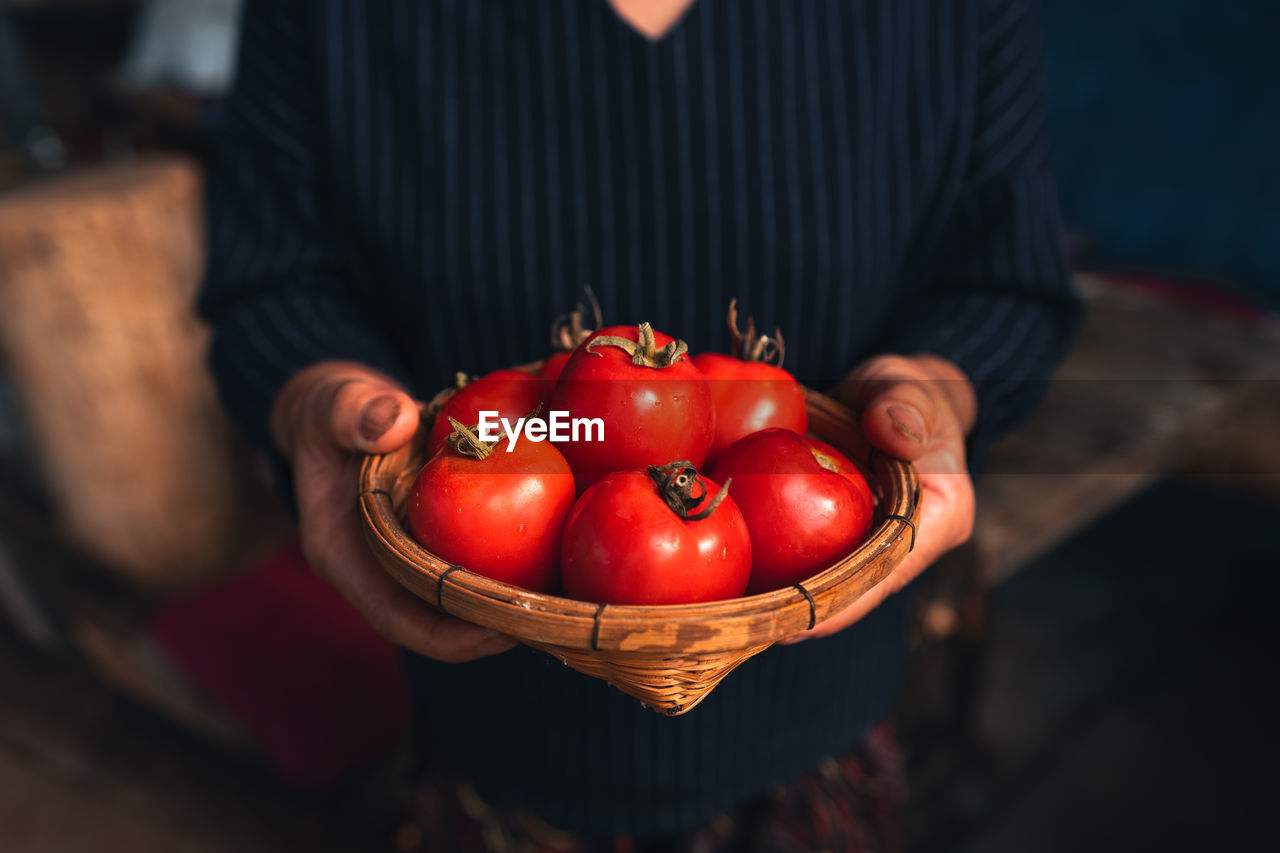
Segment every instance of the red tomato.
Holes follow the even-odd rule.
[[[451,396],[437,415],[427,446],[429,453],[439,448],[452,431],[448,421],[451,417],[467,426],[478,424],[480,410],[497,411],[499,418],[506,417],[513,425],[518,418],[529,416],[540,404],[545,408],[550,397],[552,384],[533,374],[513,369],[499,369],[469,383]]]
[[[716,432],[708,456],[712,461],[736,441],[755,432],[770,428],[783,428],[804,436],[807,430],[807,416],[803,392],[799,384],[791,374],[779,367],[761,362],[745,361],[733,356],[714,353],[702,353],[693,357],[694,364],[702,371],[710,387],[716,411]]]
[[[585,491],[572,509],[565,527],[561,551],[564,594],[580,600],[618,604],[653,605],[691,603],[740,597],[747,585],[751,569],[751,544],[745,521],[731,497],[726,494],[714,505],[721,489],[682,462],[656,469],[609,473]],[[664,491],[677,494],[676,510],[662,497]],[[705,517],[696,518],[705,508],[712,510]]]
[[[597,419],[602,429],[581,432],[578,440],[559,445],[577,478],[580,491],[608,472],[642,468],[674,458],[688,460],[695,468],[705,461],[715,430],[715,408],[706,381],[684,351],[684,344],[642,324],[639,328],[612,326],[594,333],[572,355],[556,385],[550,410],[567,412],[570,419]]]
[[[572,354],[572,351],[567,352],[557,351],[548,356],[539,370],[538,376],[543,379],[553,383],[558,379],[568,361]]]
[[[410,532],[418,542],[444,560],[497,580],[545,593],[557,587],[560,541],[565,520],[576,495],[572,473],[559,451],[550,442],[534,442],[522,437],[511,452],[507,452],[508,441],[505,437],[492,446],[472,441],[489,449],[483,458],[473,458],[447,445],[426,463],[411,487],[407,508],[407,521]]]
[[[743,438],[723,453],[711,471],[715,480],[732,477],[734,496],[751,533],[753,564],[748,593],[755,594],[805,580],[850,553],[866,536],[874,514],[869,491],[855,487],[852,476],[855,466],[827,444],[816,449],[809,440],[784,429],[769,429]],[[833,454],[841,460],[834,471],[820,463],[819,456],[831,458]]]
[[[716,406],[716,434],[708,457],[709,463],[736,441],[755,432],[770,428],[784,428],[803,436],[807,431],[807,412],[802,388],[792,375],[780,367],[786,354],[780,329],[771,337],[757,334],[753,318],[748,318],[745,334],[739,330],[735,299],[730,301],[726,321],[733,344],[733,356],[711,353],[698,354],[693,359],[708,381]]]

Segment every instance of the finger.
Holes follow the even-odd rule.
[[[437,612],[385,575],[379,567],[371,562],[330,579],[341,592],[348,593],[347,598],[383,638],[426,657],[445,662],[463,662],[505,651],[517,644],[510,637],[488,628]]]
[[[917,542],[917,547],[885,578],[865,592],[848,607],[814,627],[782,640],[782,644],[788,645],[835,634],[863,619],[892,595],[900,591],[938,557],[943,551],[926,543]]]
[[[976,397],[971,383],[959,367],[939,357],[921,354],[916,356],[884,355],[869,360],[857,367],[832,393],[859,413],[864,433],[876,447],[888,453],[914,461],[937,447],[962,438],[972,427],[976,414]]]
[[[861,427],[869,442],[883,452],[902,459],[915,460],[925,455],[943,435],[955,431],[940,429],[938,402],[927,384],[915,381],[902,381],[888,384],[868,400],[861,415]]]
[[[359,452],[388,452],[407,442],[419,425],[419,405],[386,377],[350,364],[320,365],[296,378],[292,396],[286,398],[280,409],[279,445],[292,451],[302,547],[310,565],[336,589],[385,638],[425,656],[448,662],[461,662],[505,651],[516,641],[498,632],[434,611],[388,576],[371,556],[360,535],[354,489]]]
[[[406,590],[398,589],[379,602],[373,613],[369,614],[370,622],[383,637],[421,655],[440,661],[454,663],[463,662],[503,652],[516,645],[516,641],[501,633],[433,610]]]
[[[928,372],[917,359],[887,354],[867,361],[848,376],[835,393],[860,414],[861,426],[868,440],[879,449],[895,457],[915,460],[925,453],[936,436],[939,403]]]
[[[412,436],[419,422],[418,405],[391,377],[355,362],[324,362],[309,367],[293,377],[277,395],[270,414],[270,428],[273,442],[287,456],[295,459],[299,451],[327,453],[331,449],[360,453],[386,453],[407,442]]]
[[[389,577],[368,552],[357,531],[354,507],[348,502],[333,499],[334,483],[326,483],[323,475],[313,475],[310,489],[300,493],[300,515],[311,520],[299,529],[301,543],[309,564],[337,590],[386,639],[428,657],[451,662],[459,662],[505,651],[515,642],[492,630],[436,612]],[[335,482],[347,479],[339,467],[332,478]]]
[[[316,412],[314,422],[327,426],[327,438],[336,446],[344,450],[361,453],[385,453],[401,446],[409,440],[417,428],[419,416],[418,407],[411,397],[393,386],[361,378],[348,378],[336,383],[327,394],[318,397],[322,412]]]
[[[897,593],[946,553],[967,541],[972,534],[975,506],[972,483],[966,475],[936,474],[921,474],[921,504],[915,546],[886,578],[866,592],[851,605],[814,628],[781,641],[788,644],[833,634],[859,621],[893,594]]]

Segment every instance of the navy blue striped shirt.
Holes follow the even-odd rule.
[[[628,27],[604,0],[384,0],[247,3],[237,87],[222,108],[209,181],[210,258],[200,308],[216,329],[211,359],[228,408],[264,447],[269,403],[289,376],[320,359],[345,358],[381,367],[427,397],[459,370],[478,373],[544,356],[548,322],[593,286],[609,322],[649,321],[698,350],[727,350],[723,316],[728,300],[788,337],[788,367],[808,384],[823,388],[872,354],[931,352],[956,362],[976,385],[980,410],[971,455],[1028,411],[1076,325],[1078,305],[1059,252],[1035,15],[1024,0],[698,0],[667,35],[652,42]],[[435,750],[499,799],[531,806],[561,825],[603,831],[667,832],[692,824],[851,745],[888,708],[904,652],[904,604],[898,600],[836,638],[765,652],[737,671],[694,713],[669,721],[525,648],[462,668],[416,662],[447,701],[421,696]]]

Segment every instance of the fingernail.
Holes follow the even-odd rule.
[[[360,435],[367,441],[375,441],[388,431],[397,419],[401,410],[401,402],[393,395],[381,395],[366,404],[362,413],[359,424]]]
[[[887,413],[897,432],[907,439],[917,443],[923,443],[925,429],[923,419],[919,412],[913,406],[896,404],[888,407]]]

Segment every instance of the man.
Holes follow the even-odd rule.
[[[905,655],[906,597],[892,595],[971,531],[974,507],[969,472],[991,438],[1027,412],[1072,334],[1079,308],[1059,255],[1034,18],[1022,0],[843,0],[507,2],[249,4],[237,89],[226,104],[210,178],[211,261],[201,308],[217,329],[212,358],[226,402],[243,426],[290,471],[307,558],[387,637],[411,649],[420,727],[432,762],[465,778],[497,817],[529,813],[580,838],[688,839],[720,812],[761,814],[768,789],[812,775],[826,757],[866,763],[855,748],[888,712]],[[417,428],[416,404],[460,369],[474,374],[542,356],[544,327],[590,282],[613,323],[648,320],[700,350],[726,348],[721,318],[728,299],[788,336],[788,366],[808,385],[828,388],[858,410],[870,441],[917,464],[925,495],[917,545],[903,566],[848,611],[742,665],[693,713],[671,720],[494,632],[431,611],[388,579],[365,551],[355,515],[354,455],[399,447]],[[840,823],[816,844],[843,845],[859,830]]]

